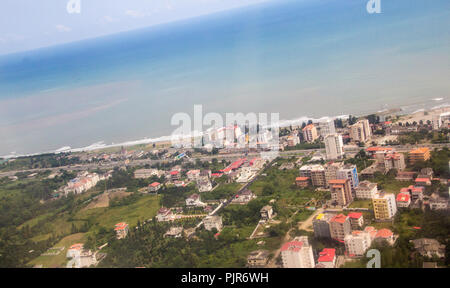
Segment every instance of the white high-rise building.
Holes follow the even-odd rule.
[[[346,249],[347,255],[363,256],[371,244],[371,237],[369,233],[364,231],[353,231],[352,234],[349,234],[345,236],[344,241]]]
[[[315,265],[312,248],[309,243],[308,239],[305,235],[300,237],[297,237],[292,241],[284,244],[281,248],[281,255],[284,268],[314,268]]]
[[[330,118],[326,118],[326,119],[320,121],[319,124],[320,131],[320,135],[324,138],[328,135],[333,134],[337,133],[336,132],[334,121],[334,120]]]
[[[327,159],[330,160],[341,159],[344,155],[344,146],[342,136],[338,134],[330,134],[326,136],[325,135],[324,142],[325,142],[326,154]]]

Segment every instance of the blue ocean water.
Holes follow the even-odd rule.
[[[450,2],[446,0],[382,0],[383,13],[370,15],[366,10],[366,0],[310,0],[294,1],[281,0],[105,37],[9,55],[0,57],[0,156],[11,152],[30,153],[54,150],[64,146],[81,147],[100,141],[111,143],[170,134],[176,127],[171,126],[170,119],[175,112],[193,112],[193,104],[203,104],[205,112],[279,112],[282,119],[290,119],[304,116],[315,117],[368,113],[388,108],[406,106],[414,109],[445,104],[449,97],[450,61]]]

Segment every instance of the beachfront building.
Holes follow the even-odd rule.
[[[366,180],[361,182],[360,182],[358,187],[355,188],[355,195],[357,199],[371,199],[375,197],[375,196],[378,192],[377,184]]]
[[[344,206],[349,205],[353,200],[353,198],[351,190],[350,181],[347,179],[337,179],[335,180],[331,180],[329,181],[331,194],[331,198],[332,202],[338,204],[336,205]]]
[[[314,268],[314,260],[312,248],[306,236],[296,237],[293,241],[285,243],[281,248],[281,256],[284,269],[285,268]]]
[[[341,242],[344,241],[345,236],[351,233],[351,225],[349,217],[342,214],[338,214],[331,218],[330,223],[330,232],[331,238],[337,240]]]
[[[397,211],[396,201],[395,195],[392,193],[386,193],[382,192],[377,194],[376,195],[372,200],[374,213],[377,220],[388,220],[392,219],[395,215]]]
[[[424,162],[430,159],[430,157],[431,157],[429,148],[425,147],[421,147],[423,148],[418,148],[410,151],[408,154],[409,160],[409,164],[412,165],[413,165],[418,162]]]
[[[330,160],[342,159],[344,155],[344,146],[342,136],[338,134],[328,134],[324,139],[326,151],[326,157],[329,161]]]
[[[302,129],[304,142],[305,141],[310,143],[313,142],[319,137],[317,131],[316,127],[312,124],[310,124],[308,125]]]
[[[363,119],[354,124],[350,127],[350,136],[353,141],[358,142],[364,143],[368,141],[371,137],[372,134],[369,122],[367,119]]]
[[[336,132],[334,120],[330,118],[326,118],[319,121],[320,137],[321,135],[324,139],[327,135],[333,134],[337,133]]]

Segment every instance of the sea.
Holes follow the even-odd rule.
[[[178,126],[171,119],[178,113],[186,113],[193,116],[194,105],[202,105],[204,113],[278,113],[281,121],[294,120],[300,122],[327,116],[362,115],[399,107],[406,113],[448,105],[450,100],[450,0],[381,0],[382,13],[369,14],[366,8],[367,0],[278,0],[179,21],[82,41],[0,56],[0,155],[23,155],[46,152],[90,149],[112,145],[147,143],[171,134]]]

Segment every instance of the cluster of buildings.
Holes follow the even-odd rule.
[[[65,186],[60,189],[63,194],[67,195],[71,193],[76,194],[81,194],[94,187],[99,181],[107,179],[111,177],[111,173],[107,172],[109,173],[103,175],[99,175],[96,173],[90,173],[86,171],[79,174],[77,178],[72,179],[68,182],[66,186]]]

